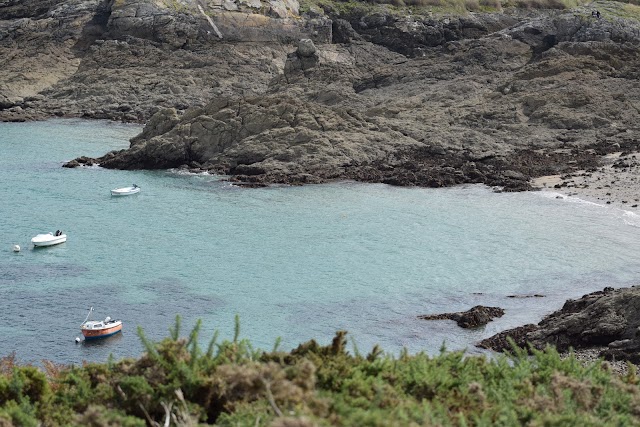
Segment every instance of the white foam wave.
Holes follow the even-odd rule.
[[[215,176],[217,175],[207,172],[209,171],[204,171],[194,172],[190,170],[186,169],[178,168],[173,168],[168,170],[168,172],[176,175],[185,176]]]
[[[568,196],[566,196],[558,192],[543,190],[536,192],[533,194],[539,195],[546,198],[559,198],[563,199]]]
[[[628,225],[635,227],[640,228],[640,215],[635,212],[624,210],[622,210],[622,217],[625,224]]]
[[[589,206],[593,206],[604,209],[606,213],[623,221],[625,225],[628,225],[633,227],[640,228],[640,214],[635,212],[623,209],[618,206],[599,203],[573,196],[569,196],[558,192],[544,190],[534,193],[541,197],[561,200],[565,202],[579,204]]]
[[[543,197],[548,198],[559,199],[563,200],[567,202],[574,203],[589,205],[600,207],[606,207],[605,204],[595,202],[578,197],[565,195],[561,193],[552,191],[547,191],[543,190],[535,193]]]

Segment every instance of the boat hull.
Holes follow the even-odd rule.
[[[50,234],[46,235],[38,235],[31,239],[32,244],[37,247],[42,247],[51,246],[66,242],[67,238],[66,234],[58,236],[54,236]]]
[[[140,188],[139,187],[133,188],[134,187],[130,187],[126,188],[123,188],[111,190],[111,195],[114,196],[126,196],[136,194],[140,192]]]
[[[122,330],[122,323],[109,327],[101,329],[83,329],[81,330],[85,340],[92,340],[97,339],[106,338],[121,332]]]

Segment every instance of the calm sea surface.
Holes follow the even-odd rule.
[[[177,313],[183,316],[184,331],[203,319],[203,343],[218,329],[223,338],[232,338],[235,313],[241,318],[241,337],[249,338],[256,348],[270,349],[279,336],[286,350],[312,338],[327,344],[337,330],[347,329],[361,352],[367,352],[378,342],[389,354],[402,350],[436,352],[444,341],[448,348],[477,352],[472,343],[506,328],[539,321],[543,315],[560,307],[565,299],[610,286],[629,286],[640,281],[640,218],[634,214],[573,199],[557,199],[553,193],[495,193],[481,186],[445,189],[419,189],[349,183],[299,187],[237,188],[213,176],[184,174],[174,171],[120,171],[91,168],[64,169],[62,163],[80,155],[96,156],[128,146],[128,139],[140,131],[139,127],[102,122],[60,120],[25,124],[0,123],[0,357],[15,352],[20,361],[37,363],[44,358],[63,364],[106,360],[110,352],[117,358],[140,355],[143,350],[135,331],[140,325],[152,340],[166,337]],[[506,316],[478,330],[462,330],[451,321],[426,322],[415,318],[421,314],[465,310],[476,304],[502,306]],[[90,306],[95,307],[94,320],[109,316],[124,320],[124,333],[96,344],[73,343]],[[34,250],[29,240],[37,234],[61,229],[69,235],[66,244]],[[143,189],[139,195],[112,199],[109,189],[135,184]],[[545,294],[545,298],[512,299],[507,294]],[[15,243],[23,248],[18,254],[11,250]]]

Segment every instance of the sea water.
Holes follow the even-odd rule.
[[[143,348],[135,331],[140,326],[151,340],[166,338],[177,314],[183,317],[183,334],[187,334],[198,318],[202,320],[201,338],[204,345],[217,329],[226,340],[233,337],[235,314],[240,318],[241,338],[248,338],[255,347],[269,350],[280,336],[284,350],[311,339],[327,345],[337,330],[346,330],[362,354],[378,343],[388,353],[425,351],[434,354],[443,346],[477,352],[473,343],[504,329],[538,321],[546,314],[561,307],[564,301],[607,286],[630,286],[638,282],[640,267],[640,219],[634,213],[545,192],[499,193],[480,185],[441,189],[407,188],[346,182],[320,185],[250,189],[233,186],[220,176],[187,174],[179,171],[118,171],[96,167],[62,168],[64,162],[81,155],[96,156],[128,146],[128,139],[138,133],[141,127],[96,121],[54,120],[41,123],[0,123],[0,357],[14,353],[21,362],[39,363],[43,359],[72,364],[141,355]],[[417,315],[466,310],[477,304],[503,307],[507,314],[479,329],[463,330],[452,321],[423,321]],[[95,307],[91,319],[118,318],[124,321],[123,333],[92,344],[74,343],[90,307]],[[36,249],[29,242],[34,235],[60,229],[69,236],[66,244]],[[143,190],[135,196],[110,197],[111,189],[135,184]],[[545,295],[539,298],[508,298],[512,295]],[[22,251],[11,251],[17,243]]]

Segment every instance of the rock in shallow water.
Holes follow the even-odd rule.
[[[441,320],[446,319],[455,320],[460,327],[467,328],[472,328],[485,325],[494,318],[504,316],[504,309],[497,307],[489,307],[478,305],[465,312],[446,313],[433,315],[424,315],[418,316],[419,319],[428,320]]]

